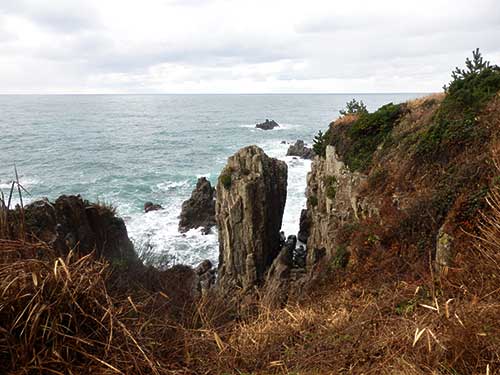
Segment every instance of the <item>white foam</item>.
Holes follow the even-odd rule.
[[[311,160],[288,156],[285,156],[290,144],[283,144],[274,142],[266,142],[260,145],[269,156],[277,158],[286,162],[288,167],[288,174],[287,197],[282,225],[282,229],[286,235],[297,234],[299,229],[300,211],[306,207],[306,199],[305,195],[307,175],[311,168]]]
[[[161,191],[169,191],[177,189],[183,187],[187,187],[189,184],[189,180],[184,180],[182,181],[177,181],[173,182],[171,181],[159,183],[155,186]]]
[[[302,125],[296,124],[283,123],[279,123],[279,126],[272,129],[267,130],[261,129],[256,127],[256,124],[244,124],[239,126],[239,127],[252,129],[254,131],[275,131],[288,130],[302,127]]]
[[[190,184],[189,180],[183,181],[168,181],[160,183],[156,187],[161,191],[171,193],[178,188],[179,193],[174,193],[174,197],[170,197],[168,202],[160,202],[166,209],[147,213],[139,212],[132,212],[125,218],[130,237],[139,253],[150,252],[170,260],[170,264],[186,264],[195,266],[205,259],[209,259],[216,265],[218,261],[218,238],[215,228],[211,234],[203,235],[200,229],[191,230],[184,234],[178,233],[178,225],[182,202],[187,196]],[[298,234],[300,214],[306,203],[305,193],[307,173],[310,171],[311,161],[292,157],[285,156],[289,145],[275,140],[269,140],[259,145],[269,156],[278,158],[286,162],[288,166],[288,181],[287,198],[282,227],[286,234]],[[124,212],[131,212],[128,207],[120,206]],[[203,176],[210,177],[210,173]]]
[[[218,253],[218,238],[215,231],[207,235],[203,235],[200,229],[191,230],[184,234],[178,232],[178,225],[182,202],[185,197],[179,195],[169,202],[163,203],[164,209],[147,213],[139,212],[133,213],[128,216],[126,220],[129,236],[133,242],[138,253],[152,253],[164,259],[168,258],[171,264],[186,264],[195,266],[205,259],[209,259],[215,264],[217,263]],[[188,182],[184,183],[167,182],[160,184],[163,188],[168,190],[173,188],[184,187]]]

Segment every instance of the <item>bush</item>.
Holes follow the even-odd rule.
[[[328,176],[325,178],[326,196],[331,200],[335,199],[336,193],[337,188],[338,184],[337,180],[335,176]]]
[[[346,246],[338,246],[336,250],[335,254],[332,260],[332,266],[336,269],[344,268],[347,267],[349,259],[349,254]]]
[[[366,105],[361,101],[358,102],[356,99],[352,99],[352,100],[346,103],[346,108],[338,112],[343,116],[351,114],[357,114],[359,115],[368,114],[368,111]]]
[[[387,139],[395,124],[402,112],[402,105],[390,103],[383,106],[373,113],[369,113],[362,115],[347,129],[345,133],[337,136],[333,136],[331,141],[336,147],[338,151],[343,151],[341,156],[351,171],[366,171],[371,162],[373,154],[379,145]]]
[[[318,198],[315,196],[310,196],[308,199],[309,206],[310,204],[312,207],[316,207],[318,204]]]
[[[231,186],[232,182],[232,178],[230,174],[222,174],[220,177],[220,181],[224,187],[225,189],[229,189]]]
[[[478,49],[473,52],[473,60],[466,59],[466,70],[457,68],[452,73],[452,80],[449,85],[445,87],[446,96],[433,119],[434,124],[424,133],[417,145],[416,156],[422,159],[447,161],[456,153],[461,151],[471,142],[482,142],[487,136],[486,131],[477,126],[477,116],[485,105],[500,89],[500,68],[496,66],[491,66],[489,62],[484,61]]]

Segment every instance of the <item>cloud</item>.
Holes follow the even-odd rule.
[[[100,22],[98,14],[95,10],[84,1],[72,0],[3,0],[0,4],[0,13],[19,17],[27,20],[45,29],[55,33],[71,33],[89,29],[94,29],[100,27]]]
[[[1,0],[0,8],[0,92],[249,92],[318,91],[323,92],[358,91],[437,91],[449,80],[449,72],[457,65],[461,65],[472,49],[480,47],[488,59],[500,56],[497,37],[500,33],[500,3],[492,0],[478,0],[473,4],[464,0],[424,0],[404,3],[394,0],[336,2],[320,0],[305,4],[299,0],[253,0],[145,0],[138,2],[115,0]]]

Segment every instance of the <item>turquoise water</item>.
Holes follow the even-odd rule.
[[[285,160],[289,166],[288,196],[283,228],[287,234],[297,233],[300,211],[305,205],[304,189],[311,162],[285,157],[287,146],[280,141],[294,142],[298,138],[310,143],[318,130],[325,130],[347,101],[354,97],[363,100],[371,111],[388,102],[401,102],[420,94],[334,95],[277,95],[126,95],[38,96],[0,96],[0,189],[6,192],[14,175],[14,163],[19,171],[21,183],[32,193],[26,200],[44,197],[53,199],[62,194],[80,194],[85,198],[113,204],[126,222],[129,234],[139,251],[147,248],[156,252],[169,254],[175,262],[194,264],[205,258],[216,260],[218,248],[216,233],[204,236],[196,229],[183,236],[177,232],[178,217],[182,201],[188,198],[199,176],[206,176],[214,183],[227,158],[242,147],[251,144],[258,144],[270,155]],[[255,130],[254,125],[267,119],[273,119],[283,126],[271,131]],[[143,203],[148,200],[162,204],[166,210],[143,214]]]

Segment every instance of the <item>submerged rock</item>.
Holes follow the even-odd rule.
[[[144,204],[144,209],[145,213],[152,212],[150,211],[155,211],[163,209],[163,208],[160,204],[156,204],[152,202],[149,201]]]
[[[266,119],[266,121],[262,123],[256,125],[255,127],[264,130],[271,130],[275,128],[275,127],[279,127],[279,124],[273,120]]]
[[[195,188],[192,193],[190,198],[183,203],[179,223],[179,231],[182,233],[186,232],[191,229],[202,227],[205,234],[210,232],[210,228],[215,225],[215,190],[204,176],[198,179],[198,180]]]
[[[302,140],[297,140],[295,144],[289,146],[286,156],[295,156],[300,157],[306,159],[312,159],[315,155],[313,150],[310,148],[305,146],[304,141]]]
[[[287,166],[285,162],[268,157],[261,148],[254,146],[249,146],[240,150],[229,159],[218,180],[216,207],[216,215],[219,231],[219,253],[218,284],[222,289],[241,288],[245,290],[262,283],[266,272],[280,251],[280,231],[286,199],[287,189]]]

